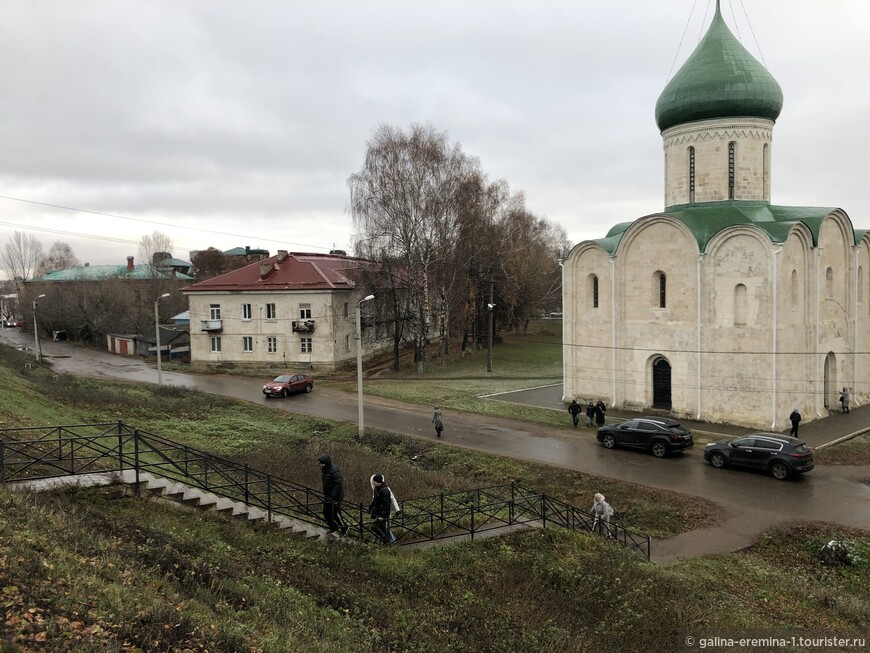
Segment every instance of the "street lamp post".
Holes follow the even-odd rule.
[[[159,313],[158,306],[160,299],[167,297],[171,294],[169,293],[164,293],[156,299],[154,303],[155,323],[156,350],[157,358],[158,384],[162,386],[162,366],[161,349],[160,336]]]
[[[492,372],[492,355],[493,333],[493,309],[495,308],[495,304],[488,302],[487,307],[489,311],[488,330],[488,339],[487,362],[487,372]]]
[[[36,361],[41,363],[41,351],[38,332],[37,315],[37,300],[46,296],[45,294],[39,294],[33,301],[32,305],[33,315],[34,343],[34,350]]]
[[[364,434],[363,393],[362,376],[362,352],[361,329],[361,303],[374,299],[374,294],[367,296],[358,302],[356,314],[356,334],[357,356],[357,374],[358,396],[358,433],[361,438]]]

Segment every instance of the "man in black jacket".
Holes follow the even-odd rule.
[[[323,499],[323,515],[331,533],[338,531],[344,536],[348,529],[343,520],[341,514],[341,503],[344,497],[343,481],[340,470],[332,461],[328,454],[321,454],[318,459],[322,469]]]

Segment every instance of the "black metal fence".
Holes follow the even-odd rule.
[[[270,523],[277,514],[322,527],[322,492],[130,426],[119,421],[114,423],[71,425],[67,426],[0,429],[0,482],[11,482],[104,472],[134,471],[137,490],[140,486],[140,474],[146,472],[261,509]],[[599,524],[588,513],[545,494],[532,491],[515,483],[499,485],[402,501],[400,511],[392,518],[391,529],[399,544],[464,537],[473,539],[483,533],[515,526],[557,526],[590,532],[597,531],[650,558],[650,536],[630,530],[617,523]],[[364,540],[373,540],[372,523],[363,504],[344,507],[345,520],[349,526],[348,536]]]

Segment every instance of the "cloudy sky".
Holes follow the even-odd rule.
[[[378,124],[429,123],[478,159],[484,172],[526,194],[527,208],[564,226],[572,242],[603,236],[611,225],[663,209],[663,157],[653,109],[660,91],[696,45],[712,16],[712,0],[553,0],[329,1],[36,0],[5,2],[0,45],[0,246],[17,230],[33,232],[48,248],[56,239],[69,243],[83,262],[122,264],[144,234],[159,230],[173,239],[175,256],[188,259],[190,249],[243,246],[320,252],[353,246],[347,177],[362,166],[367,141]],[[843,207],[857,228],[870,228],[870,130],[867,119],[870,102],[870,2],[861,0],[721,0],[726,22],[751,53],[768,66],[783,88],[785,103],[773,135],[773,199],[774,203]]]

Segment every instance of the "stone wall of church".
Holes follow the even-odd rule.
[[[665,206],[733,199],[770,201],[770,163],[773,122],[766,119],[754,118],[702,120],[673,127],[662,133],[665,158]],[[732,141],[735,145],[734,197],[729,199],[729,145]],[[694,197],[691,191],[690,148],[694,148]]]

